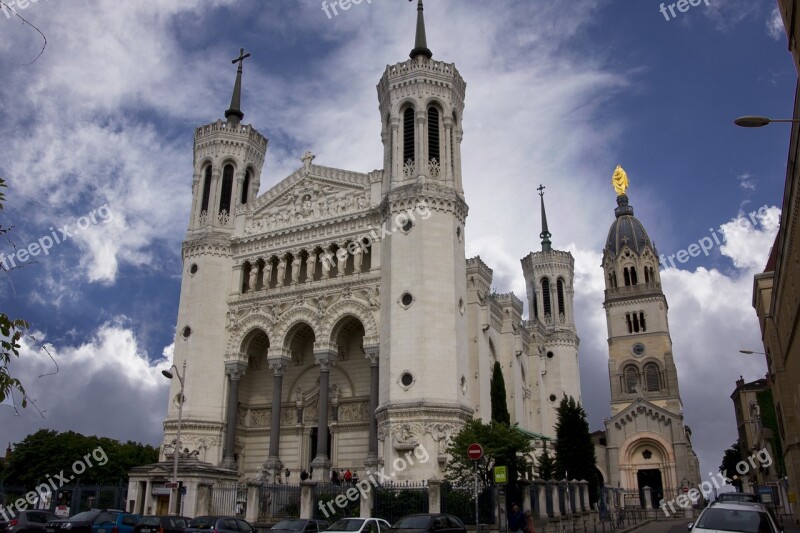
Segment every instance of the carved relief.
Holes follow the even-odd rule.
[[[339,421],[344,422],[348,422],[363,421],[368,419],[369,404],[367,400],[362,402],[343,403],[339,405]]]
[[[271,417],[271,409],[254,409],[250,411],[250,422],[251,427],[260,428],[266,427],[270,425]]]
[[[418,446],[420,441],[420,437],[425,431],[419,423],[404,423],[393,427],[392,432],[393,443],[395,450],[400,451],[412,450]]]

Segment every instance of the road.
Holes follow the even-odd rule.
[[[679,520],[675,520],[652,522],[642,526],[633,531],[644,533],[687,533],[687,525],[693,521],[690,519],[683,519]]]

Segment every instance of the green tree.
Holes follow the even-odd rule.
[[[761,421],[763,426],[772,430],[773,437],[771,449],[768,451],[774,459],[776,472],[779,477],[783,477],[786,472],[784,457],[781,444],[777,416],[771,389],[767,389],[762,391],[758,391],[756,395],[761,417]]]
[[[581,404],[572,397],[564,395],[557,410],[555,475],[560,479],[566,478],[589,481],[590,502],[594,503],[597,498],[597,481],[596,460],[594,443],[591,437],[586,413]]]
[[[550,480],[555,478],[555,461],[549,454],[547,448],[545,448],[543,454],[539,456],[537,463],[537,477],[546,480]]]
[[[510,415],[507,406],[507,399],[504,379],[500,363],[496,361],[493,368],[493,373],[490,385],[491,413],[491,419],[496,422],[508,425],[510,424]]]
[[[525,471],[527,464],[524,455],[532,452],[529,438],[512,426],[493,421],[487,425],[478,420],[470,420],[452,440],[447,452],[451,457],[445,468],[445,475],[448,480],[457,485],[468,485],[474,481],[474,462],[467,457],[467,447],[473,443],[478,443],[484,448],[484,456],[478,463],[479,484],[484,487],[493,482],[492,472],[493,466],[507,466],[510,483],[516,482],[519,473]]]
[[[159,453],[154,447],[130,441],[123,443],[109,438],[84,435],[70,431],[61,433],[43,429],[28,436],[21,442],[17,444],[3,475],[3,481],[8,484],[21,485],[32,488],[46,480],[47,476],[53,478],[62,472],[68,479],[73,473],[73,466],[77,462],[84,462],[85,471],[76,476],[82,484],[94,484],[107,485],[116,483],[127,478],[128,472],[132,467],[157,462]]]
[[[725,450],[719,470],[722,474],[732,480],[732,484],[740,490],[742,490],[742,485],[741,480],[738,479],[738,474],[736,470],[736,466],[742,459],[741,447],[739,441],[735,441],[731,447]]]

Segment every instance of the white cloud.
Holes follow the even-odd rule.
[[[147,353],[143,352],[126,319],[119,317],[98,329],[89,340],[74,346],[64,344],[57,347],[47,344],[52,360],[28,339],[23,344],[19,359],[12,362],[11,373],[21,379],[28,395],[45,414],[46,418],[42,419],[33,407],[19,410],[19,416],[15,417],[11,409],[0,410],[0,423],[10,439],[17,440],[41,427],[63,431],[68,430],[126,440],[134,440],[155,443],[160,441],[161,427],[166,411],[166,399],[169,383],[159,373],[171,365],[171,347],[166,347],[161,358],[151,361]],[[33,332],[38,341],[47,342],[45,334]]]
[[[785,29],[782,17],[777,6],[776,5],[771,12],[766,22],[766,26],[768,35],[775,40],[779,40],[785,36]]]

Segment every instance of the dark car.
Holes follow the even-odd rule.
[[[190,521],[190,518],[179,516],[143,516],[139,522],[133,528],[133,533],[182,533]]]
[[[202,516],[191,519],[183,533],[255,533],[254,529],[249,523],[242,519],[230,516]]]
[[[5,521],[0,519],[0,533],[36,533],[43,532],[46,523],[52,520],[58,520],[58,516],[48,511],[30,510],[24,510],[18,512],[15,517]]]
[[[272,533],[319,533],[328,529],[328,523],[322,520],[308,519],[289,519],[278,522],[268,530]]]
[[[109,512],[98,509],[95,509],[79,513],[69,518],[48,521],[45,526],[45,533],[92,533],[92,526],[100,515]]]
[[[396,533],[466,533],[465,527],[461,520],[450,514],[440,513],[438,514],[415,514],[406,516],[397,521],[392,527],[392,531]]]
[[[141,520],[141,515],[137,514],[133,514],[116,511],[106,511],[98,516],[95,520],[92,527],[93,533],[133,533],[133,528]]]

